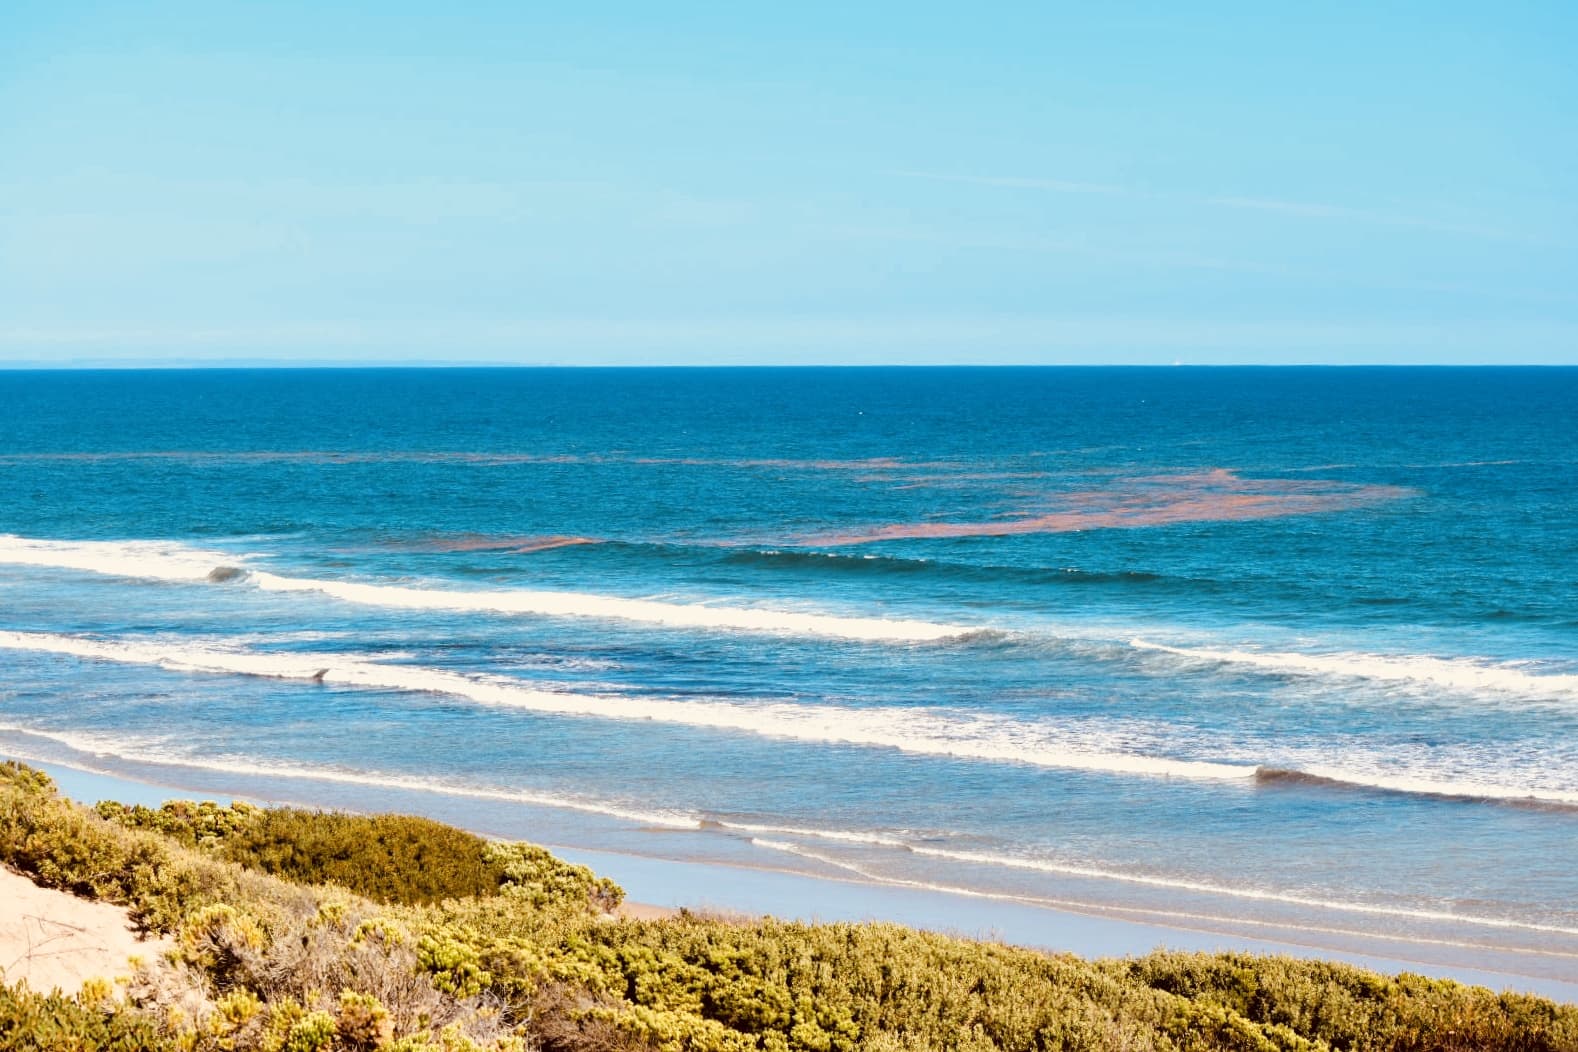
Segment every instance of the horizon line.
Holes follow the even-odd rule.
[[[477,360],[402,360],[364,361],[345,359],[170,359],[135,360],[109,359],[56,362],[33,360],[10,362],[0,360],[0,372],[79,372],[295,370],[349,371],[354,370],[594,370],[605,371],[712,370],[749,370],[1014,369],[1138,369],[1155,370],[1186,369],[1578,369],[1578,362],[1429,362],[1383,361],[1332,362],[1314,361],[1274,362],[936,362],[844,363],[744,362],[725,363],[681,362],[645,364],[621,363],[512,362]]]

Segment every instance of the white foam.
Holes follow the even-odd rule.
[[[1418,945],[1430,945],[1485,950],[1484,943],[1371,930],[1361,930],[1281,920],[1219,915],[1148,906],[1130,906],[1010,892],[1000,892],[881,874],[857,863],[833,858],[787,842],[753,839],[753,845],[817,861],[852,874],[862,882],[909,888],[978,899],[1010,902],[1092,914],[1130,916],[1153,923],[1159,918],[1176,927],[1181,920],[1214,926],[1198,929],[1216,933],[1221,925],[1244,926],[1380,940]],[[1578,954],[1544,947],[1508,946],[1498,945],[1493,948],[1499,952],[1562,958],[1578,958]],[[1569,929],[1505,922],[1509,928],[1528,928],[1545,933],[1567,934]],[[1475,919],[1453,914],[1452,919],[1474,924]],[[1417,917],[1417,911],[1395,911],[1400,916]],[[1355,904],[1333,903],[1331,908],[1346,909]],[[1501,927],[1501,920],[1477,918]]]
[[[287,576],[248,567],[247,557],[156,541],[52,541],[0,535],[0,563],[71,569],[119,577],[176,582],[208,581],[208,575],[221,565],[247,570],[239,583],[270,592],[320,594],[348,603],[394,609],[622,620],[673,628],[812,636],[874,642],[932,642],[966,635],[976,628],[910,619],[895,619],[643,599],[574,592],[516,589],[459,590]]]
[[[852,873],[868,881],[886,882],[884,879],[855,864],[812,851],[794,843],[763,838],[752,838],[750,843],[754,846],[800,857],[826,865],[832,868]]]
[[[1415,655],[1394,656],[1352,652],[1317,654],[1251,650],[1178,647],[1134,638],[1129,644],[1136,649],[1170,654],[1196,661],[1243,665],[1271,672],[1319,677],[1424,684],[1469,692],[1485,690],[1540,697],[1578,696],[1578,674],[1538,674],[1518,665],[1484,663],[1468,659],[1448,659]]]
[[[1530,930],[1578,936],[1578,929],[1447,912],[1383,906],[1312,897],[1177,878],[1141,874],[1012,855],[964,851],[916,844],[881,834],[721,821],[717,825],[754,833],[771,833],[837,842],[901,849],[914,855],[955,862],[1039,872],[1054,875],[1126,883],[1219,896],[1273,902],[1327,910],[1469,924],[1477,926]],[[813,859],[875,879],[889,881],[849,861],[835,859],[786,841],[757,836],[751,841],[760,846]]]
[[[810,857],[806,852],[791,843],[760,838],[752,838],[750,843],[754,846]]]
[[[363,689],[435,693],[480,703],[571,717],[627,721],[640,720],[825,745],[888,748],[913,754],[1137,776],[1208,780],[1252,780],[1268,764],[1195,760],[1153,756],[1093,745],[1088,735],[1073,739],[1049,725],[983,715],[963,716],[936,710],[892,709],[660,698],[550,690],[501,677],[466,675],[441,669],[384,663],[356,653],[288,653],[209,648],[166,642],[105,641],[57,634],[0,631],[0,649],[43,651],[88,659],[155,666],[178,672],[241,675],[304,681],[317,680]],[[1424,771],[1380,772],[1303,763],[1269,763],[1273,768],[1364,788],[1425,795],[1578,806],[1578,792],[1566,787],[1504,785]],[[831,835],[801,828],[725,823],[743,831],[806,836]],[[852,834],[847,839],[897,846],[901,843]]]
[[[909,850],[908,843],[900,839],[879,834],[850,831],[828,830],[791,826],[751,823],[729,820],[714,819],[715,825],[754,834],[764,833],[830,840],[848,843],[895,848]]]
[[[909,848],[914,854],[954,861],[1121,882],[1354,913],[1566,935],[1578,935],[1578,929],[1482,916],[1320,899],[1192,881],[1162,878],[1006,856],[916,847]],[[982,898],[1006,900],[1104,912],[1137,913],[1224,922],[1252,924],[1386,938],[1382,933],[1312,927],[1281,921],[1250,920],[1145,907],[1125,907],[1004,892],[991,892],[954,885],[933,883],[880,874],[853,861],[837,859],[790,842],[753,837],[752,845],[813,860],[854,874],[869,881]],[[809,835],[828,839],[846,839],[836,834],[808,830]],[[1435,943],[1443,940],[1402,937],[1411,942]],[[1557,957],[1574,955],[1539,950]]]
[[[203,550],[172,542],[154,541],[63,541],[31,539],[0,533],[0,563],[77,570],[105,575],[150,580],[179,581],[204,581],[217,566],[239,566],[238,557],[231,553]]]
[[[1363,789],[1377,789],[1401,793],[1517,803],[1547,803],[1578,807],[1578,791],[1543,787],[1517,787],[1466,779],[1443,778],[1417,774],[1376,772],[1334,767],[1316,764],[1300,766],[1290,770],[1294,775],[1301,774]]]
[[[243,675],[295,680],[313,680],[362,688],[442,694],[481,703],[563,716],[616,720],[641,720],[819,744],[887,748],[915,754],[1132,775],[1211,780],[1253,778],[1256,766],[1089,750],[1063,740],[1045,727],[1004,718],[964,717],[924,710],[859,709],[834,706],[655,698],[546,691],[497,677],[468,676],[439,669],[344,659],[339,655],[263,653],[154,642],[104,641],[46,633],[0,631],[0,649],[42,651],[98,660],[156,666],[174,671]]]
[[[1392,916],[1428,921],[1448,922],[1495,928],[1526,930],[1578,936],[1578,928],[1573,928],[1434,910],[1384,906],[1312,897],[1275,891],[1231,886],[1202,881],[1145,875],[1036,859],[918,846],[909,848],[914,854],[947,860],[1127,883],[1220,896],[1371,915]]]
[[[1053,875],[1136,884],[1234,898],[1243,898],[1329,910],[1365,914],[1388,915],[1421,920],[1458,922],[1473,925],[1578,935],[1578,929],[1453,913],[1363,904],[1175,878],[1161,877],[1010,855],[962,851],[919,845],[880,835],[841,831],[721,822],[723,826],[747,831],[768,832],[839,842],[898,848],[918,856],[964,863],[1039,872]],[[764,847],[807,857],[876,879],[888,881],[851,862],[834,859],[788,842],[756,837],[751,841]]]
[[[244,759],[184,756],[174,758],[166,744],[150,740],[106,738],[89,734],[49,731],[21,725],[0,724],[0,732],[19,733],[55,741],[79,753],[113,757],[142,765],[203,770],[250,777],[304,780],[507,802],[600,814],[646,825],[693,830],[701,828],[698,819],[672,812],[633,809],[616,804],[522,790],[472,785],[450,781],[293,763],[261,763]]]
[[[262,590],[284,592],[314,592],[347,602],[388,608],[623,620],[675,628],[738,631],[778,635],[806,635],[876,642],[931,642],[960,636],[975,630],[969,627],[905,619],[871,618],[723,605],[706,605],[568,592],[510,589],[465,591],[286,577],[264,572],[253,572],[248,580]]]

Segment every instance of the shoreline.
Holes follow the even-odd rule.
[[[624,886],[631,899],[629,915],[643,920],[686,908],[700,912],[747,918],[769,915],[788,921],[888,921],[916,928],[1091,958],[1142,955],[1160,947],[1189,951],[1240,951],[1346,962],[1389,974],[1409,972],[1503,990],[1531,993],[1578,1005],[1578,980],[1511,968],[1489,948],[1479,949],[1476,963],[1474,947],[1459,947],[1444,960],[1420,960],[1414,955],[1339,948],[1300,941],[1296,932],[1274,927],[1263,937],[1026,902],[986,893],[918,887],[714,861],[692,861],[555,843],[550,838],[539,841],[565,860],[584,865]],[[168,799],[231,798],[232,794],[162,785],[14,755],[54,777],[62,794],[89,805],[103,798],[155,806]],[[239,791],[232,797],[263,803],[289,803]]]

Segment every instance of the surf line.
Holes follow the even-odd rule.
[[[1389,941],[1479,949],[1557,957],[1578,957],[1570,952],[1533,947],[1499,946],[1394,933],[1323,927],[1298,922],[1220,916],[1152,907],[1130,907],[1009,892],[999,892],[881,874],[852,861],[839,859],[784,841],[751,837],[752,845],[806,858],[855,874],[870,883],[928,890],[974,898],[992,899],[1100,915],[1129,913],[1153,917],[1180,918],[1299,931],[1364,937]],[[1014,868],[1023,868],[1200,892],[1204,894],[1293,904],[1327,910],[1390,916],[1411,920],[1441,922],[1564,935],[1578,935],[1578,929],[1509,919],[1309,898],[1247,888],[1162,879],[1111,871],[1024,864],[1018,860],[968,853],[912,848],[914,854]]]
[[[16,724],[0,723],[0,732],[53,741],[76,752],[97,757],[108,756],[137,765],[182,770],[196,770],[249,778],[311,781],[433,795],[497,801],[596,814],[667,829],[694,830],[701,828],[700,820],[669,812],[639,810],[613,803],[516,789],[496,788],[367,771],[354,771],[298,764],[249,762],[243,760],[176,757],[167,752],[147,752],[112,739],[53,731]],[[126,778],[120,773],[79,761],[65,762],[53,756],[7,745],[6,754],[43,763],[55,763],[111,778]]]
[[[463,698],[479,704],[577,718],[665,723],[819,745],[894,749],[902,753],[1117,774],[1210,781],[1249,781],[1255,777],[1256,766],[1071,748],[1053,740],[1025,741],[1027,725],[963,719],[935,712],[910,710],[899,713],[821,705],[797,705],[777,702],[747,705],[724,701],[569,693],[540,690],[503,678],[479,678],[441,669],[336,658],[325,653],[281,654],[204,648],[135,641],[108,641],[46,633],[0,631],[0,649],[40,651],[87,659],[157,667],[184,673],[240,675]]]
[[[1417,655],[1389,655],[1346,652],[1310,653],[1183,647],[1131,638],[1128,645],[1138,651],[1160,653],[1195,662],[1242,666],[1279,675],[1299,675],[1317,678],[1414,683],[1465,691],[1487,690],[1540,697],[1578,694],[1578,675],[1559,673],[1540,674],[1507,664],[1482,664],[1469,659],[1451,659]]]
[[[1148,906],[1129,906],[978,889],[919,881],[870,871],[852,862],[815,853],[800,846],[755,835],[768,832],[884,846],[925,855],[1014,867],[1019,860],[914,847],[898,839],[865,833],[751,824],[679,813],[636,810],[619,804],[512,789],[473,785],[370,771],[354,771],[308,765],[265,763],[144,753],[132,750],[113,740],[0,722],[0,731],[53,741],[83,755],[108,756],[151,767],[200,770],[249,777],[322,782],[446,796],[483,799],[592,813],[662,828],[695,831],[743,832],[757,846],[803,856],[858,875],[862,883],[930,890],[969,897],[993,899],[1097,915],[1134,915],[1147,918],[1164,918],[1170,926],[1183,919],[1484,950],[1482,943],[1316,926],[1305,923],[1222,916]],[[4,751],[15,758],[60,764],[107,777],[126,777],[114,771],[78,760],[68,761],[9,744]],[[1578,930],[1470,915],[1444,914],[1457,922],[1578,934]],[[1126,880],[1132,875],[1077,867],[1048,867],[1048,871]],[[1516,946],[1496,946],[1503,952],[1559,957],[1578,957],[1566,951]],[[1360,910],[1420,919],[1420,912],[1404,908],[1364,907]],[[1354,904],[1317,899],[1310,904],[1341,911]],[[1238,898],[1240,889],[1212,885],[1209,891]],[[1139,877],[1140,883],[1152,883],[1151,878]]]
[[[355,688],[457,697],[482,705],[576,718],[663,723],[818,745],[884,748],[908,754],[1083,771],[1100,774],[1261,785],[1306,783],[1318,787],[1572,809],[1578,795],[1567,791],[1439,782],[1420,778],[1385,778],[1321,769],[1305,772],[1253,763],[1195,760],[1086,749],[1037,734],[1034,725],[963,718],[931,710],[908,709],[900,713],[833,706],[772,703],[744,705],[730,701],[662,698],[546,691],[501,677],[480,677],[420,666],[385,664],[347,655],[270,653],[132,641],[109,641],[48,633],[0,631],[0,649],[26,650],[162,668],[181,673],[249,676]]]
[[[1193,890],[1228,897],[1271,900],[1335,910],[1563,934],[1578,935],[1577,929],[1498,918],[1333,901],[1081,867],[911,845],[897,839],[861,833],[752,824],[676,813],[635,810],[621,805],[506,788],[471,785],[392,774],[283,763],[264,763],[152,754],[129,750],[118,741],[0,722],[0,731],[54,741],[83,754],[115,757],[141,765],[210,771],[246,777],[312,781],[506,802],[587,812],[670,829],[746,833],[753,844],[809,858],[859,874],[866,882],[1097,913],[1128,913],[1214,920],[1242,924],[1370,936],[1408,942],[1483,948],[1482,944],[1321,928],[1287,922],[1218,917],[1146,907],[1127,907],[929,883],[871,872],[849,861],[834,859],[786,842],[761,838],[767,832],[892,847],[914,854],[951,860]],[[1514,947],[1497,947],[1510,952],[1562,956],[1578,956],[1560,951]],[[47,762],[62,762],[57,758],[8,747],[10,755]],[[67,765],[114,777],[115,772],[73,761]]]
[[[668,628],[747,632],[783,636],[807,636],[882,643],[928,643],[967,637],[981,630],[980,626],[947,624],[914,619],[872,617],[690,602],[686,603],[575,592],[521,589],[458,590],[289,576],[251,568],[236,556],[164,542],[51,541],[0,534],[0,563],[76,570],[124,578],[186,583],[245,584],[270,592],[320,594],[343,602],[385,608],[631,621]]]

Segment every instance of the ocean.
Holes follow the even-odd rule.
[[[1415,960],[1468,960],[1550,978],[1578,978],[1578,369],[1324,368],[764,369],[283,369],[0,372],[0,753],[199,793],[428,813],[481,831],[582,848],[950,893]]]

